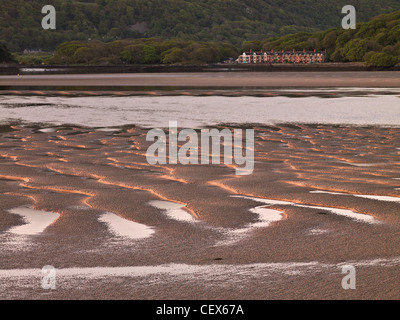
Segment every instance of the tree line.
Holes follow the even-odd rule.
[[[216,63],[228,58],[237,56],[238,52],[236,48],[231,44],[220,42],[199,42],[179,39],[165,40],[158,38],[141,38],[143,39],[119,40],[107,43],[96,40],[87,42],[75,41],[64,43],[58,46],[55,54],[46,62],[52,64],[75,64],[110,65],[133,64],[191,64]]]

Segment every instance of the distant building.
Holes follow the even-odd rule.
[[[236,63],[250,63],[255,64],[270,63],[268,64],[277,63],[285,63],[304,64],[319,63],[323,63],[328,61],[328,56],[326,51],[299,51],[285,51],[277,52],[272,50],[269,52],[245,52],[236,59]]]
[[[42,49],[25,49],[23,52],[23,54],[35,54],[42,53]]]

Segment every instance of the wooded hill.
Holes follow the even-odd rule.
[[[222,42],[200,42],[179,39],[165,40],[158,38],[126,40],[119,40],[107,43],[94,40],[87,42],[81,42],[77,41],[64,43],[57,47],[56,53],[48,62],[55,64],[186,64],[215,63],[231,57],[235,59],[240,52],[252,50],[256,51],[283,50],[287,51],[296,50],[316,50],[321,51],[326,49],[330,60],[336,62],[364,62],[368,65],[383,67],[393,66],[400,62],[400,10],[390,14],[377,16],[367,23],[358,23],[355,30],[351,29],[345,30],[340,27],[319,32],[309,33],[302,32],[277,38],[263,40],[245,41],[240,49],[231,44]]]
[[[0,40],[4,41],[11,52],[21,52],[26,49],[54,50],[59,43],[76,40],[86,41],[89,39],[110,42],[121,39],[159,37],[163,39],[176,39],[198,41],[218,41],[227,42],[239,47],[245,40],[259,40],[304,31],[311,32],[340,26],[342,17],[341,8],[345,5],[354,5],[357,9],[357,21],[367,21],[378,14],[392,12],[400,9],[400,0],[238,0],[83,0],[79,1],[67,0],[2,0],[0,8]],[[42,15],[41,8],[49,4],[54,5],[57,13],[57,30],[43,30],[41,26]]]

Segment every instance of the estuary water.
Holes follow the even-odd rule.
[[[243,96],[232,97],[217,95],[206,96],[186,95],[156,96],[149,95],[137,96],[77,96],[73,97],[55,96],[34,96],[6,95],[0,96],[0,124],[19,123],[35,123],[47,126],[68,124],[92,127],[117,127],[125,125],[135,125],[143,127],[168,127],[168,121],[178,121],[178,127],[196,128],[221,124],[231,124],[235,125],[252,124],[268,125],[280,123],[310,123],[356,125],[399,126],[400,122],[400,89],[349,88],[344,90],[349,94],[334,95],[340,88],[334,89],[324,89],[324,93],[333,93],[333,98],[322,97],[312,89],[306,89],[296,90],[306,95],[305,97],[293,97],[282,94],[269,97]],[[360,93],[354,95],[355,90]]]

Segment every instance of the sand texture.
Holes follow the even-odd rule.
[[[149,73],[127,74],[76,74],[40,75],[0,76],[0,86],[108,86],[111,84],[113,86],[160,86],[213,87],[329,87],[400,87],[400,71],[352,72],[324,72],[312,72],[308,73],[296,72],[226,72],[204,73]]]
[[[37,126],[2,126],[0,132],[0,299],[334,299],[400,299],[400,214],[400,159],[400,128],[390,128],[317,125],[276,125],[255,128],[256,142],[255,167],[253,175],[236,177],[233,165],[148,165],[145,154],[150,143],[145,140],[147,130],[128,126],[112,131],[102,131],[87,127],[60,126],[41,130]],[[13,209],[22,207],[59,214],[41,233],[16,234],[15,227],[29,223]],[[342,290],[341,266],[352,263],[357,269],[357,290]],[[41,267],[52,264],[57,269],[57,289],[48,291],[41,287]],[[123,228],[124,221],[135,231],[133,235]]]

